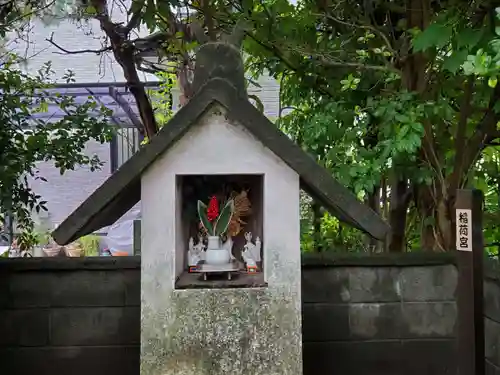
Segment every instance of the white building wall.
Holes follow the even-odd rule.
[[[88,166],[80,166],[72,171],[68,171],[61,175],[58,168],[54,167],[53,162],[42,162],[38,163],[39,175],[45,178],[47,182],[32,179],[30,183],[32,188],[37,194],[41,195],[43,200],[47,201],[48,212],[40,212],[38,217],[44,221],[48,219],[49,225],[53,227],[61,222],[82,202],[99,186],[110,176],[110,168],[109,157],[110,149],[106,145],[102,145],[95,141],[91,141],[87,143],[86,154],[98,156],[100,160],[104,162],[103,167],[99,170],[91,172]]]

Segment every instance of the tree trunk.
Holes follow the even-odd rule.
[[[381,197],[380,196],[380,192],[381,190],[379,186],[375,186],[374,189],[372,193],[367,194],[366,204],[373,210],[377,213],[380,214],[380,201]],[[367,236],[367,242],[368,248],[370,252],[375,252],[376,249],[379,243],[377,240],[369,236]]]
[[[402,84],[403,88],[411,92],[415,92],[424,96],[427,89],[427,60],[422,53],[415,53],[410,49],[407,57],[404,61],[401,67],[402,75]],[[406,0],[407,29],[417,28],[423,30],[429,25],[431,16],[430,9],[430,0]],[[431,150],[431,155],[435,150],[435,145],[432,128],[429,124],[424,124],[424,136],[422,140],[422,149]],[[421,238],[422,247],[426,248],[429,246],[434,247],[432,238],[434,239],[432,226],[422,225]],[[408,199],[402,207],[399,213],[400,219],[396,216],[390,221],[391,225],[396,225],[398,229],[405,230],[402,224],[406,225],[406,214],[410,200]],[[426,213],[433,206],[429,206],[430,201],[426,200],[423,209]],[[420,194],[414,194],[414,198],[417,202],[420,198]],[[409,40],[407,40],[407,46],[411,45]],[[422,193],[421,189],[417,189],[418,193]],[[421,155],[426,155],[424,151]],[[430,164],[434,167],[434,162]],[[426,199],[429,194],[425,194]],[[395,251],[394,250],[391,246],[390,250]],[[398,236],[395,241],[399,240]],[[430,194],[430,191],[425,192]],[[402,211],[403,207],[405,211]]]
[[[391,186],[389,217],[389,223],[391,227],[391,233],[388,248],[389,252],[405,252],[405,235],[407,216],[407,212],[410,200],[410,195],[408,183],[406,179],[397,179]]]
[[[424,185],[420,185],[418,188],[417,208],[421,219],[421,242],[422,250],[427,251],[449,251],[453,249],[454,235],[453,229],[455,224],[455,218],[453,214],[454,208],[455,193],[444,196],[433,192],[430,186]]]
[[[322,214],[321,205],[316,202],[313,202],[311,206],[312,211],[313,215],[313,235],[315,246],[317,252],[322,252],[323,250],[322,241],[321,228],[321,224]]]
[[[434,206],[433,193],[432,195],[431,187],[423,184],[416,187],[415,200],[421,222],[420,230],[421,248],[424,251],[433,251],[436,247],[436,240],[434,228],[435,227]]]
[[[387,193],[387,180],[385,176],[383,176],[381,182],[381,191],[382,211],[382,215],[385,220],[388,220],[389,216],[389,205]],[[388,250],[388,245],[390,241],[390,234],[389,234],[384,242],[380,241],[379,244],[379,252],[384,252]]]
[[[124,26],[121,24],[112,22],[108,13],[107,4],[107,0],[93,0],[92,4],[96,10],[95,18],[99,21],[101,28],[109,39],[111,44],[112,50],[116,60],[122,67],[127,84],[135,100],[138,107],[143,129],[139,129],[141,133],[146,135],[150,138],[156,134],[158,130],[152,106],[146,92],[145,88],[138,75],[134,57],[135,49],[128,39],[132,25]]]

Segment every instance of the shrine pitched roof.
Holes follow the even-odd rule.
[[[57,243],[66,244],[106,226],[111,225],[137,203],[141,196],[141,175],[163,154],[189,131],[212,105],[219,105],[226,109],[226,116],[231,120],[241,125],[275,154],[300,176],[301,187],[339,219],[365,232],[376,239],[384,240],[390,228],[381,217],[370,208],[358,200],[356,196],[334,179],[331,174],[282,132],[247,100],[243,77],[239,78],[231,67],[224,65],[236,63],[221,52],[219,46],[209,53],[213,59],[221,58],[218,64],[202,67],[202,59],[196,61],[202,71],[194,80],[199,86],[197,92],[186,105],[182,107],[148,144],[143,147],[126,162],[86,200],[52,233]]]

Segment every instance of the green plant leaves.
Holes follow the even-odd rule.
[[[458,49],[465,48],[470,49],[476,46],[480,41],[484,34],[482,29],[474,29],[466,28],[457,34],[456,39]]]
[[[208,220],[207,211],[207,205],[200,200],[198,200],[197,207],[198,213],[201,223],[208,233],[210,235],[214,234],[212,223]]]
[[[453,51],[453,52],[450,57],[446,58],[443,64],[443,69],[444,69],[454,74],[457,72],[465,61],[468,55],[468,50],[464,49],[464,50]]]
[[[449,25],[445,25],[437,23],[433,23],[424,30],[416,35],[412,42],[414,52],[423,52],[430,48],[440,48],[444,46],[450,39],[452,35],[453,31],[452,27]]]
[[[97,103],[94,97],[90,96],[86,99],[76,101],[76,97],[62,93],[49,92],[54,78],[50,63],[43,65],[36,75],[25,73],[18,69],[19,59],[13,54],[5,53],[5,62],[0,71],[0,88],[2,92],[2,98],[0,106],[0,138],[2,145],[0,156],[0,163],[3,167],[0,172],[0,212],[8,212],[13,216],[20,231],[31,231],[34,225],[31,214],[47,210],[46,202],[31,187],[34,180],[46,181],[45,176],[38,171],[37,163],[42,162],[53,162],[55,167],[62,173],[68,170],[73,170],[79,166],[86,166],[92,171],[100,168],[103,164],[96,155],[90,155],[85,152],[85,147],[92,138],[101,143],[110,142],[115,129],[109,125],[108,119],[111,112]],[[74,80],[72,71],[61,77],[71,84]],[[60,116],[49,113],[59,107]]]
[[[226,232],[234,212],[234,201],[231,199],[226,202],[226,203],[219,215],[215,224],[213,233],[218,236]]]
[[[210,235],[218,236],[224,234],[227,230],[234,212],[234,201],[231,199],[226,202],[226,203],[222,209],[215,223],[212,224],[208,219],[207,212],[207,205],[200,200],[198,200],[197,207],[198,213],[201,223],[208,233]]]
[[[341,80],[342,87],[341,90],[344,91],[351,90],[355,90],[358,86],[361,80],[359,78],[355,77],[351,74],[349,74],[348,77],[343,80]]]

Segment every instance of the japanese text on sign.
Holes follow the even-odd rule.
[[[472,251],[471,235],[472,225],[472,217],[470,209],[456,209],[456,246],[457,250],[464,251]]]

